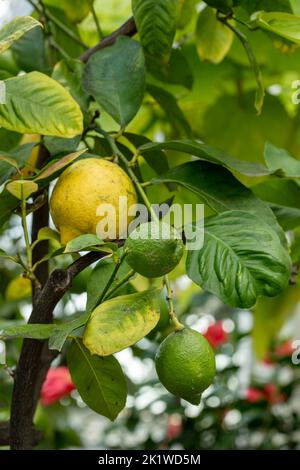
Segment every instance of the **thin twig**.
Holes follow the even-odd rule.
[[[81,62],[87,62],[90,57],[95,53],[100,50],[106,47],[113,45],[119,36],[126,36],[131,37],[135,35],[137,31],[134,19],[131,17],[122,25],[115,31],[109,35],[103,38],[98,44],[84,52],[80,58]]]

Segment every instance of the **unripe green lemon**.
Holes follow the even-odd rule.
[[[184,246],[179,232],[168,224],[160,222],[148,222],[142,224],[132,231],[125,243],[125,248],[127,252],[126,262],[138,273],[146,277],[151,278],[160,277],[170,272],[177,266],[181,259],[184,251]]]
[[[186,328],[169,335],[160,345],[157,352],[155,360],[156,370],[160,380],[167,390],[176,396],[186,400],[195,405],[199,404],[203,391],[209,387],[213,381],[215,374],[215,358],[213,350],[207,340],[198,332],[192,329]]]

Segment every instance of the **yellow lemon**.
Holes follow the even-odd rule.
[[[50,202],[51,214],[54,222],[61,234],[61,243],[65,244],[72,239],[83,234],[92,233],[107,239],[100,231],[98,223],[104,219],[111,220],[105,212],[107,205],[115,210],[116,227],[115,238],[119,238],[120,232],[125,231],[132,218],[127,215],[119,206],[120,198],[126,198],[128,208],[137,202],[137,198],[135,189],[130,179],[124,171],[116,164],[103,159],[91,158],[87,158],[74,163],[65,170],[59,178],[54,188]]]
[[[5,296],[5,297],[8,302],[21,300],[26,298],[30,296],[32,291],[31,288],[31,283],[29,279],[21,276],[19,276],[10,281],[6,289]]]

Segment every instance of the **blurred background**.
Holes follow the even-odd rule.
[[[128,377],[129,394],[126,408],[113,423],[86,408],[70,381],[64,351],[53,365],[60,368],[60,372],[48,377],[43,389],[35,423],[46,435],[39,448],[137,449],[300,449],[300,364],[291,358],[298,345],[293,341],[300,339],[300,290],[297,281],[278,297],[259,301],[254,311],[231,309],[210,294],[203,292],[185,276],[182,262],[172,275],[178,316],[188,325],[205,334],[216,351],[217,377],[214,384],[205,392],[200,406],[193,406],[170,395],[158,382],[153,361],[157,346],[168,332],[167,308],[162,298],[160,323],[150,335],[133,347],[116,355]],[[159,85],[176,98],[178,107],[162,98],[159,104],[150,95],[128,129],[156,140],[183,137],[190,134],[243,160],[262,163],[265,141],[286,149],[300,160],[300,107],[292,103],[292,82],[299,79],[300,51],[285,42],[259,31],[251,33],[249,38],[263,71],[267,94],[262,116],[257,117],[254,108],[255,82],[245,54],[236,39],[225,59],[216,65],[200,59],[194,34],[198,14],[204,3],[195,1],[195,12],[189,23],[178,33],[177,44],[186,65],[174,71],[174,75],[183,74],[180,85],[175,79]],[[0,260],[0,321],[24,321],[30,314],[30,285],[9,262]],[[0,362],[5,363],[0,369],[0,422],[8,419],[12,386],[11,369],[17,363],[21,341],[10,341],[6,346],[0,342]],[[108,34],[130,16],[130,0],[95,0],[95,8],[104,32]],[[56,319],[85,311],[87,281],[91,270],[87,269],[75,281],[72,290],[60,303],[55,312]],[[22,232],[17,214],[0,231],[0,247],[8,252],[23,251]],[[17,15],[31,14],[32,6],[24,0],[0,0],[0,27]],[[260,195],[271,203],[284,205],[285,180],[275,181],[275,191],[271,197],[264,180],[247,181],[244,177],[243,183],[260,185]],[[0,57],[0,78],[15,75],[20,59],[13,49]],[[90,14],[77,28],[83,40],[91,46],[98,40],[93,21]],[[45,0],[51,10],[65,21],[59,0]],[[152,201],[163,201],[170,196],[166,188],[156,189],[152,193]],[[197,198],[181,189],[174,202],[194,202]],[[187,155],[169,152],[168,157],[171,166],[187,160]],[[136,289],[148,288],[147,280],[137,276],[133,283]],[[75,57],[79,57],[78,45],[68,44],[68,53]],[[289,202],[294,211],[300,211],[300,196]],[[115,123],[104,114],[105,128],[114,129]],[[294,11],[300,13],[299,1],[291,1]],[[143,174],[151,178],[151,170],[144,163]],[[7,142],[2,139],[0,130],[0,150],[4,150]],[[159,83],[153,74],[153,86]],[[299,253],[293,253],[294,259],[299,260]]]

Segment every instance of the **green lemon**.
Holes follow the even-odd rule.
[[[176,229],[165,223],[149,222],[142,224],[131,232],[125,244],[125,248],[127,252],[126,262],[138,273],[146,277],[151,278],[160,277],[170,272],[177,266],[181,259],[184,251],[184,246],[180,235]]]
[[[195,405],[200,403],[202,392],[210,386],[215,376],[215,359],[213,350],[207,340],[198,332],[189,328],[185,328],[169,335],[160,345],[157,352],[155,360],[157,374],[161,382],[167,390],[176,396],[184,399]]]

